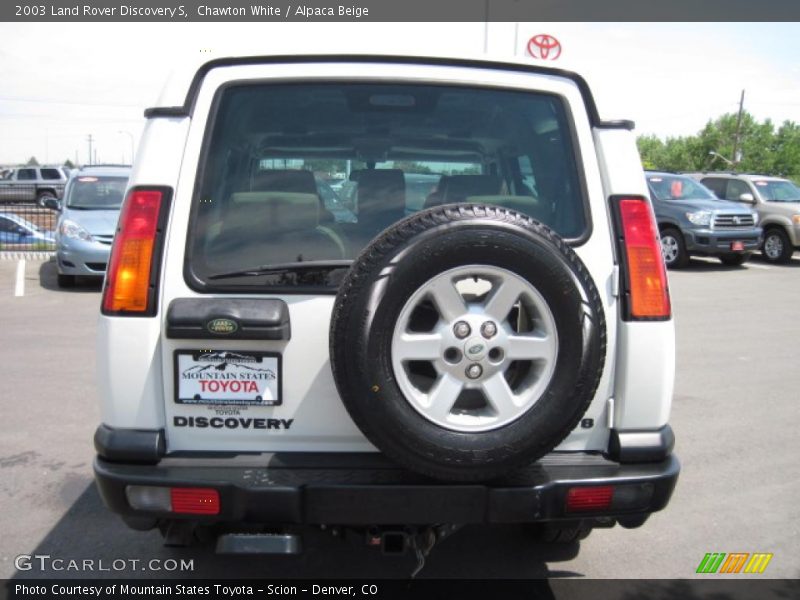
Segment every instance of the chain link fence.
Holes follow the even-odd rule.
[[[31,189],[23,189],[24,186],[16,185],[12,196],[7,190],[0,190],[0,254],[4,255],[24,253],[44,258],[52,255],[55,249],[54,237],[58,218],[57,211],[39,205],[35,200],[31,201],[26,198],[36,198],[36,191],[35,186],[30,186]]]

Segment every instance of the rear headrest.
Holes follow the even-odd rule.
[[[306,233],[319,225],[319,200],[316,194],[280,192],[241,192],[232,194],[230,207],[223,227],[228,231],[238,229],[244,232],[259,231],[258,235],[264,236],[297,233]]]
[[[293,170],[287,169],[279,170],[268,170],[258,171],[253,175],[252,188],[253,191],[276,191],[309,194],[316,194],[317,191],[315,179],[312,171],[295,169]]]
[[[487,196],[499,194],[501,191],[502,182],[500,177],[492,175],[452,175],[441,179],[438,190],[442,203],[462,202],[467,198],[473,196]]]

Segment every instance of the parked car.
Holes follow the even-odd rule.
[[[766,175],[729,173],[693,173],[689,174],[712,190],[718,197],[748,205],[757,211],[759,218],[758,224],[765,230],[761,254],[768,261],[774,263],[785,263],[790,260],[794,251],[800,249],[800,188],[790,180]]]
[[[51,248],[54,242],[53,232],[49,231],[44,231],[29,221],[15,214],[3,211],[0,215],[0,247],[13,249],[18,247],[41,246],[45,249]]]
[[[102,421],[95,434],[95,475],[103,501],[135,529],[159,528],[171,544],[190,544],[199,530],[216,537],[218,552],[299,553],[305,527],[357,530],[375,548],[424,556],[438,540],[466,523],[527,523],[546,541],[577,541],[599,526],[638,527],[667,504],[680,471],[668,422],[674,375],[674,333],[667,279],[655,221],[630,122],[601,120],[586,82],[576,73],[519,63],[392,57],[220,57],[186,76],[191,86],[162,95],[163,107],[151,108],[122,211],[103,290],[97,352]],[[347,160],[359,162],[356,222],[323,224],[309,164],[324,160],[341,173]],[[435,171],[437,164],[456,160],[476,168],[449,178],[435,205],[405,217],[409,208],[403,164]]]
[[[68,176],[64,168],[60,167],[21,167],[8,170],[0,180],[0,203],[23,202],[35,202],[40,206],[44,206],[46,199],[57,199],[62,196]]]
[[[76,276],[102,278],[105,274],[123,197],[130,173],[130,167],[118,167],[88,166],[72,173],[66,188],[63,203],[59,204],[54,200],[49,200],[46,205],[60,210],[56,231],[57,282],[60,287],[75,286]]]
[[[756,224],[758,217],[757,213],[736,203],[718,199],[711,191],[690,177],[673,173],[648,171],[646,176],[660,232],[662,253],[667,266],[673,268],[686,267],[692,255],[717,257],[725,265],[741,265],[760,247],[762,231]]]

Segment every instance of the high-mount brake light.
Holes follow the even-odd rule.
[[[121,211],[118,228],[110,258],[103,297],[102,308],[105,314],[151,315],[155,313],[155,296],[153,289],[157,265],[156,247],[159,240],[159,224],[165,210],[164,206],[169,193],[164,189],[133,188],[128,194]]]
[[[671,315],[671,308],[665,264],[662,256],[658,232],[651,208],[646,199],[641,197],[625,197],[618,200],[617,204],[621,231],[627,278],[627,288],[629,317],[634,320],[658,320],[668,319]]]

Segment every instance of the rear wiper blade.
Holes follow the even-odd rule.
[[[208,277],[209,280],[213,280],[238,277],[283,273],[307,271],[326,271],[341,268],[349,268],[353,260],[330,260],[328,261],[306,261],[282,263],[263,265],[241,270],[215,274]]]

